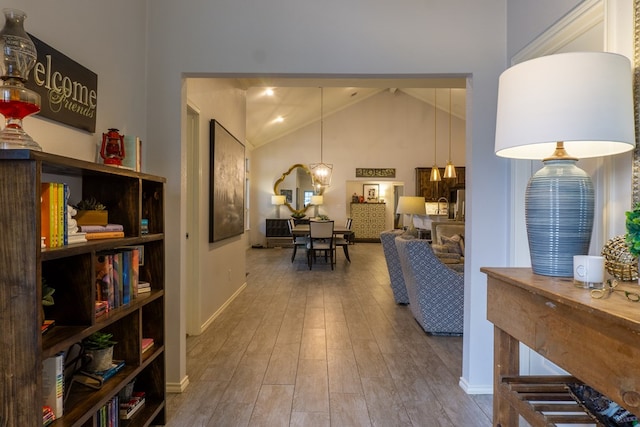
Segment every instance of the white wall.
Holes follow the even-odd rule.
[[[148,138],[155,149],[148,152],[149,158],[168,178],[168,204],[177,207],[167,211],[167,221],[176,227],[167,233],[169,258],[176,261],[167,272],[167,281],[174,286],[185,286],[184,233],[186,227],[184,203],[184,144],[186,132],[183,126],[186,98],[181,81],[183,73],[217,77],[277,74],[287,76],[317,75],[329,77],[385,76],[389,77],[443,75],[469,76],[467,139],[466,159],[469,183],[467,197],[468,238],[471,262],[467,263],[465,348],[463,374],[465,387],[471,391],[492,390],[492,328],[486,320],[486,277],[478,271],[482,265],[505,265],[506,212],[493,209],[505,204],[506,162],[493,155],[497,77],[505,67],[505,4],[494,0],[445,2],[409,0],[377,3],[374,8],[370,1],[358,0],[347,3],[336,0],[303,4],[294,0],[284,0],[275,4],[254,0],[244,2],[222,1],[217,2],[157,0],[149,3],[149,42],[148,110]],[[168,381],[180,381],[185,375],[181,363],[176,365],[169,364]],[[180,340],[179,330],[167,328],[169,345]],[[284,171],[290,162],[270,165],[274,171]],[[290,153],[293,158],[305,159],[305,149]],[[266,193],[273,184],[272,180],[259,184]],[[183,296],[176,291],[173,302],[178,307]],[[255,207],[259,211],[273,209],[267,204]],[[373,163],[380,158],[373,156],[362,159]]]
[[[199,330],[189,330],[193,334],[197,334],[210,322],[220,309],[238,290],[246,281],[245,255],[247,235],[245,234],[214,243],[208,243],[209,212],[210,130],[210,120],[215,119],[240,141],[245,141],[246,104],[244,91],[236,88],[230,79],[201,79],[193,78],[187,80],[187,95],[190,105],[200,111],[199,148],[201,177],[198,200],[199,235],[189,237],[197,239],[200,257],[198,264],[200,269],[197,275],[200,279],[199,283],[187,283],[187,299],[193,303],[187,305],[187,316],[195,316]]]
[[[387,228],[393,228],[393,185],[404,184],[404,195],[415,195],[415,167],[432,167],[434,160],[434,107],[399,91],[394,92],[384,91],[324,118],[323,160],[333,164],[332,185],[325,190],[323,204],[318,211],[341,223],[349,216],[351,196],[354,192],[362,196],[363,183],[380,184],[380,196],[386,200],[388,213]],[[274,207],[269,204],[274,182],[292,165],[298,163],[307,164],[319,161],[320,153],[320,127],[316,122],[273,142],[257,148],[253,152],[252,166],[253,200],[256,214],[252,216],[251,239],[253,244],[265,242],[265,218],[274,218]],[[452,160],[456,166],[465,166],[465,123],[458,118],[452,117]],[[448,112],[439,110],[437,128],[437,163],[443,168],[448,158],[449,130]],[[355,177],[355,168],[396,168],[396,177],[388,179],[368,179]],[[308,217],[314,215],[314,208],[308,208]],[[289,213],[284,208],[281,213]]]

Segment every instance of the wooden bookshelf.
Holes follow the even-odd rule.
[[[125,368],[96,391],[75,383],[66,397],[64,415],[53,423],[52,427],[73,426],[87,427],[96,425],[96,412],[132,380],[136,379],[135,389],[147,392],[146,407],[121,425],[128,426],[164,425],[166,420],[165,408],[164,273],[165,269],[164,224],[164,178],[132,171],[29,150],[0,150],[0,225],[3,231],[0,244],[0,344],[0,425],[42,426],[42,361],[61,351],[69,352],[78,347],[74,345],[95,331],[102,330],[112,333],[118,343],[114,349],[114,358],[126,360]],[[49,249],[40,249],[40,184],[47,181],[69,182],[83,194],[72,194],[71,201],[93,196],[108,207],[110,222],[124,225],[125,238],[97,240]],[[153,291],[142,295],[98,318],[94,314],[96,253],[130,245],[142,245],[144,249],[144,262],[139,271],[140,279],[151,283]],[[41,281],[43,276],[47,278],[48,285],[54,288],[55,305],[44,308],[45,318],[55,320],[56,325],[43,336],[40,331],[41,320]],[[154,338],[154,347],[143,354],[141,344],[142,337]],[[140,225],[143,218],[149,220],[149,234],[142,234]],[[65,383],[69,385],[71,372],[66,372]]]

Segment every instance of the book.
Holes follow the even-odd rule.
[[[147,351],[154,346],[154,342],[153,338],[142,338],[141,345],[142,349],[142,353],[146,352]]]
[[[68,244],[73,244],[78,243],[87,242],[86,235],[86,233],[82,232],[77,232],[73,234],[68,234],[67,238]]]
[[[133,392],[132,396],[129,400],[125,401],[121,401],[119,407],[119,415],[120,419],[128,420],[129,419],[144,406],[146,398],[144,392]]]
[[[95,265],[96,273],[96,302],[106,302],[106,312],[113,308],[115,302],[113,292],[113,285],[112,263],[110,259],[111,254],[102,253],[98,253],[96,257],[96,267]]]
[[[122,265],[122,256],[121,252],[114,252],[112,255],[113,287],[115,300],[115,307],[121,306],[122,302],[122,288],[123,284]]]
[[[140,138],[133,135],[125,135],[123,139],[124,143],[125,155],[124,159],[122,161],[122,167],[128,169],[134,170],[140,172],[141,170],[141,142]]]
[[[132,256],[132,250],[122,250],[120,254],[122,261],[121,269],[122,273],[122,305],[126,305],[130,303],[132,288],[131,268]]]
[[[94,389],[100,389],[105,382],[117,374],[125,365],[125,360],[113,360],[111,368],[103,371],[90,371],[82,370],[73,376],[73,381],[84,385]]]
[[[107,224],[105,225],[79,225],[78,227],[80,231],[84,232],[88,232],[95,233],[100,232],[123,231],[124,229],[122,224]]]
[[[51,407],[47,406],[43,406],[43,427],[45,427],[51,424],[56,418]]]
[[[109,239],[116,238],[123,238],[124,236],[124,232],[120,231],[112,231],[108,232],[87,232],[85,236],[87,240]]]
[[[43,406],[49,406],[52,410],[55,417],[59,418],[63,416],[63,402],[64,380],[64,352],[60,352],[54,356],[43,360],[42,366],[43,366],[42,384],[43,390]]]
[[[55,320],[44,320],[42,325],[41,326],[41,331],[42,335],[43,335],[51,329],[55,324]]]
[[[51,191],[52,183],[41,183],[41,237],[45,237],[45,247],[50,248],[52,244],[52,238],[50,230],[51,217],[52,213],[51,210],[52,206]]]
[[[108,312],[108,302],[106,301],[96,301],[95,304],[95,317],[97,318]]]

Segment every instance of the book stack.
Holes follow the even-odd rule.
[[[86,233],[85,237],[88,240],[106,239],[115,238],[123,238],[124,236],[123,225],[119,224],[108,224],[106,225],[80,225],[79,227],[80,231]]]
[[[130,419],[140,409],[144,406],[145,402],[145,392],[133,392],[131,398],[126,401],[121,401],[119,414],[121,419],[126,420]]]
[[[52,408],[48,406],[43,406],[43,427],[45,427],[49,425],[56,419],[54,414]]]
[[[45,247],[50,248],[61,247],[67,244],[68,232],[67,228],[68,226],[67,219],[69,188],[67,184],[52,182],[41,183],[41,191],[40,195],[41,207],[41,237]]]
[[[145,281],[138,281],[138,294],[145,293],[147,293],[151,291],[150,283]]]
[[[96,259],[96,302],[105,302],[107,305],[107,311],[130,303],[132,298],[138,297],[138,286],[140,251],[139,247],[135,246],[129,247],[122,247],[112,251],[98,253]]]

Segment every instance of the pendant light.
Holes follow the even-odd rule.
[[[313,163],[309,165],[311,173],[313,184],[317,191],[320,191],[322,188],[330,186],[333,165],[324,163],[323,160],[323,89],[321,86],[320,91],[321,104],[320,102],[320,111],[320,163]]]
[[[448,147],[449,151],[448,160],[445,169],[444,174],[444,178],[447,179],[452,178],[456,178],[457,176],[456,172],[455,167],[451,161],[451,144],[452,124],[451,126],[452,120],[452,106],[451,87],[449,90],[449,145]]]
[[[434,163],[431,172],[430,177],[430,181],[434,182],[441,181],[441,176],[437,164],[437,89],[434,88]]]

